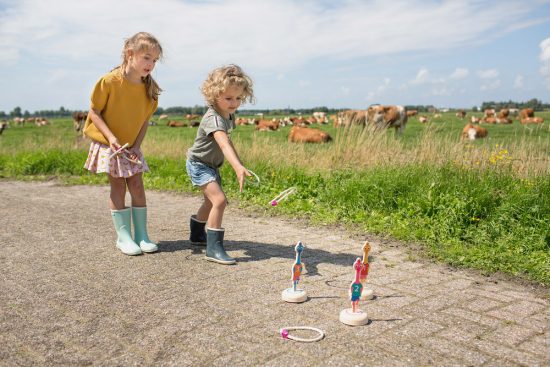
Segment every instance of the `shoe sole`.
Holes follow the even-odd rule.
[[[231,261],[226,261],[213,258],[205,256],[206,260],[214,262],[225,265],[231,265],[236,263],[236,261],[235,260]]]
[[[124,254],[128,256],[135,256],[140,255],[144,252],[142,251],[129,253],[122,251],[122,249],[120,247],[116,246],[119,251]]]

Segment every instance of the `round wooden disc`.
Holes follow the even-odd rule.
[[[306,301],[308,297],[306,292],[307,291],[298,289],[299,290],[294,291],[293,288],[286,288],[282,293],[282,299],[287,302],[298,303],[300,303]]]
[[[365,288],[362,292],[360,300],[370,300],[374,298],[374,293],[372,289]]]
[[[341,322],[347,325],[354,326],[359,326],[364,325],[368,323],[368,317],[367,313],[361,310],[357,310],[357,312],[353,313],[351,308],[341,310],[339,318]]]

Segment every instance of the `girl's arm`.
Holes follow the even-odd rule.
[[[240,190],[242,192],[245,177],[251,175],[242,163],[237,153],[227,135],[224,131],[215,131],[213,134],[214,138],[222,151],[225,157],[232,167],[236,173],[239,184]]]
[[[102,133],[109,143],[111,149],[114,151],[118,150],[121,146],[118,141],[118,140],[113,134],[103,119],[100,111],[91,108],[89,111],[89,115],[93,124],[97,127],[98,130]]]
[[[142,126],[138,135],[133,145],[133,147],[135,147],[139,149],[146,133],[148,126],[148,121],[145,121]]]

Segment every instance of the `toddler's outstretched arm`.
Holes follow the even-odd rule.
[[[229,139],[227,134],[223,131],[215,131],[213,134],[214,138],[222,151],[225,157],[232,167],[236,173],[239,184],[240,190],[242,192],[244,181],[246,176],[252,176],[252,174],[245,168],[240,159],[234,147]]]

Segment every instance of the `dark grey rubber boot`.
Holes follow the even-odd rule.
[[[236,260],[230,257],[226,252],[223,245],[224,229],[217,229],[207,228],[207,237],[206,260],[216,262],[221,264],[228,265],[235,264]]]
[[[196,219],[196,215],[192,215],[190,219],[190,240],[191,244],[205,246],[207,242],[206,234],[205,229],[206,222],[203,222]]]

